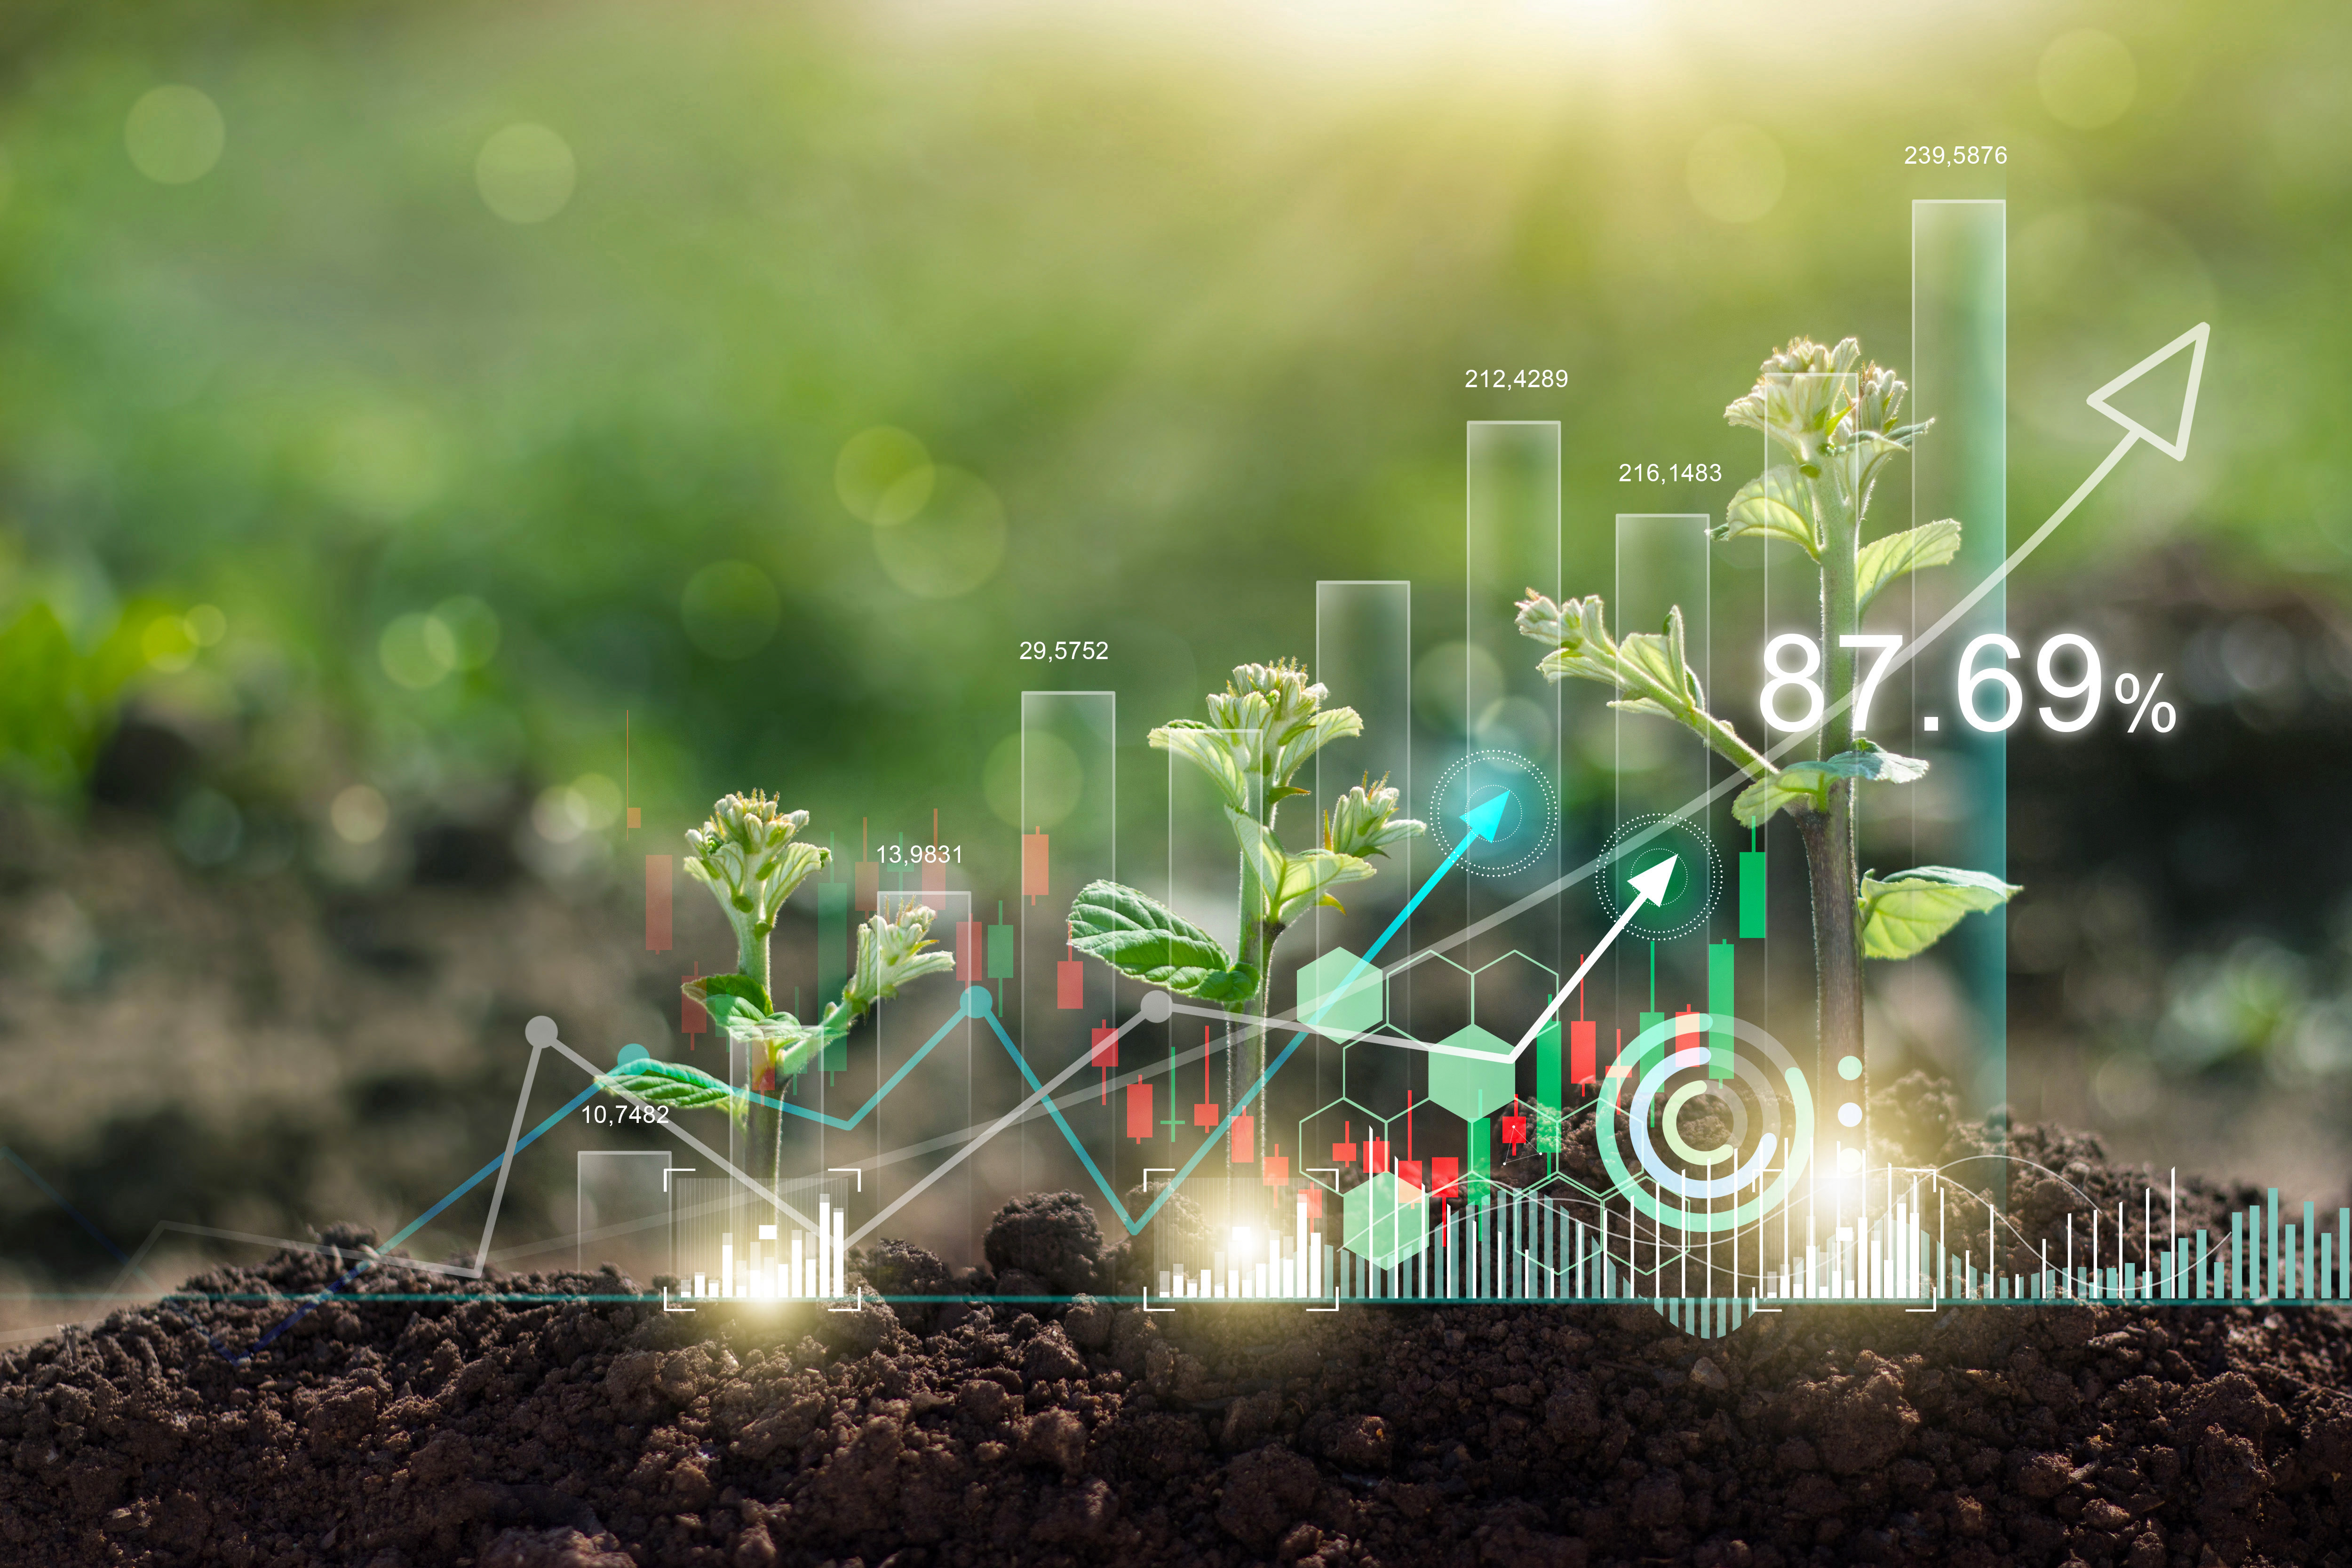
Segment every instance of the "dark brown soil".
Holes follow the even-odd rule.
[[[1330,1315],[1254,1304],[1152,1314],[1084,1299],[1050,1322],[1011,1302],[665,1313],[635,1303],[500,1300],[500,1296],[628,1290],[614,1274],[500,1277],[457,1303],[399,1300],[447,1283],[394,1263],[368,1271],[240,1366],[230,1360],[347,1270],[336,1257],[285,1252],[259,1269],[219,1269],[188,1284],[209,1300],[171,1301],[0,1357],[0,1561],[9,1562],[613,1568],[625,1564],[1345,1563],[1504,1565],[1891,1563],[2310,1564],[2352,1563],[2352,1400],[2342,1392],[2352,1334],[2334,1310],[1822,1309],[1759,1318],[1727,1341],[1694,1341],[1644,1308],[1353,1309]],[[1031,1202],[991,1237],[991,1250],[1045,1274],[1070,1267],[1085,1206]],[[874,1275],[943,1279],[937,1263],[894,1247]]]

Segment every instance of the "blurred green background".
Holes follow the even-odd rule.
[[[1308,652],[1316,578],[1413,578],[1433,644],[1459,634],[1464,419],[1561,419],[1570,583],[1606,571],[1619,461],[1751,461],[1719,411],[1787,336],[1856,332],[1880,359],[1906,357],[1910,199],[1975,195],[2010,202],[2012,536],[2063,499],[2112,441],[2083,395],[2199,320],[2214,325],[2192,462],[2139,455],[2021,574],[2012,605],[2157,605],[2185,647],[2206,634],[2207,717],[2277,742],[2289,772],[2345,733],[2352,339],[2342,237],[2352,231],[2352,18],[2340,5],[292,5],[218,4],[11,8],[0,86],[0,754],[19,830],[60,841],[137,816],[211,897],[293,878],[320,907],[413,884],[497,884],[509,863],[629,931],[618,852],[623,791],[665,843],[719,789],[761,784],[835,833],[971,836],[976,882],[1012,874],[1012,833],[981,812],[990,756],[1014,730],[1021,638],[1108,638],[1131,728],[1192,710],[1231,662]],[[2297,1092],[2352,1071],[2344,911],[2322,900],[2280,922],[2261,914],[2259,852],[2284,831],[2337,853],[2341,814],[2262,823],[2234,781],[2178,776],[2149,809],[2222,813],[2243,852],[2212,884],[2129,882],[2123,928],[2057,912],[2087,978],[2021,992],[2021,1039],[2042,1026],[2084,1051],[2037,1110],[2152,1126],[2155,1089],[2226,1068]],[[2092,888],[2116,858],[2072,864],[2067,820],[2093,783],[2061,767],[2046,782],[2052,887]],[[20,912],[9,961],[19,983],[68,984],[46,937]],[[1465,391],[1466,369],[1561,370],[1565,389]],[[1906,168],[1911,144],[2001,146],[1998,166]],[[1643,506],[1716,510],[1727,491],[1664,485]],[[2158,969],[2116,979],[2100,953],[2152,941]],[[7,1050],[63,1071],[16,1012]],[[2224,1046],[2159,1051],[2186,1017]]]

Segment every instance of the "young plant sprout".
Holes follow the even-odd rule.
[[[1967,914],[1997,908],[2022,889],[1986,872],[1928,865],[1883,879],[1856,872],[1856,783],[1909,783],[1926,774],[1927,763],[1878,748],[1861,733],[1869,690],[1856,702],[1853,634],[1874,595],[1909,572],[1948,563],[1959,550],[1961,524],[1944,519],[1862,543],[1863,524],[1876,478],[1928,427],[1899,423],[1907,387],[1890,371],[1865,362],[1852,337],[1828,349],[1801,337],[1764,362],[1755,387],[1725,410],[1729,423],[1762,431],[1781,458],[1735,494],[1715,540],[1753,536],[1799,547],[1820,569],[1822,701],[1802,726],[1814,728],[1813,759],[1777,767],[1708,709],[1700,684],[1686,666],[1682,611],[1670,607],[1662,632],[1611,639],[1599,595],[1560,605],[1534,591],[1517,607],[1519,630],[1550,648],[1538,666],[1553,682],[1570,676],[1608,685],[1622,694],[1611,707],[1679,721],[1755,781],[1733,802],[1735,818],[1751,827],[1781,810],[1793,816],[1805,847],[1811,896],[1822,1049],[1825,1059],[1863,1056],[1863,959],[1906,959],[1928,948]]]
[[[1273,948],[1286,928],[1315,906],[1342,907],[1329,889],[1376,875],[1371,860],[1424,828],[1421,822],[1396,816],[1400,792],[1383,783],[1353,785],[1322,816],[1319,847],[1295,852],[1282,847],[1276,822],[1283,802],[1312,793],[1292,782],[1302,766],[1330,741],[1361,734],[1361,720],[1353,709],[1322,707],[1327,691],[1294,662],[1237,666],[1224,691],[1208,696],[1209,721],[1176,720],[1150,732],[1150,744],[1183,758],[1210,777],[1240,850],[1237,898],[1238,952],[1229,955],[1211,934],[1135,889],[1099,879],[1079,889],[1069,917],[1070,944],[1137,980],[1221,1006],[1239,1018],[1266,1016]],[[1265,1074],[1265,1047],[1263,1026],[1255,1026],[1247,1082],[1254,1084]]]
[[[810,1024],[775,1008],[771,994],[769,941],[784,901],[808,877],[829,863],[830,850],[796,840],[809,820],[806,811],[784,812],[761,793],[720,797],[702,828],[688,832],[687,874],[709,889],[734,929],[739,950],[736,972],[687,981],[684,994],[703,1005],[733,1041],[758,1050],[750,1088],[772,1091],[831,1044],[845,1037],[863,1013],[911,981],[954,968],[951,954],[926,949],[934,910],[916,904],[892,919],[877,914],[859,928],[855,967],[842,993]],[[724,1104],[740,1121],[749,1115],[750,1095],[698,1068],[647,1058],[598,1079],[601,1086],[653,1103],[690,1109]],[[781,1163],[782,1113],[777,1118],[777,1159]]]

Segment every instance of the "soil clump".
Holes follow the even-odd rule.
[[[984,1242],[991,1267],[956,1271],[905,1242],[885,1243],[861,1260],[859,1282],[917,1297],[828,1312],[805,1304],[706,1305],[690,1314],[628,1300],[638,1287],[610,1269],[470,1280],[380,1257],[356,1227],[252,1268],[219,1268],[187,1282],[188,1293],[0,1356],[0,1563],[225,1564],[236,1568],[965,1568],[967,1564],[1318,1564],[1466,1568],[1795,1568],[1797,1564],[2081,1565],[2081,1568],[2352,1563],[2352,1323],[2339,1309],[2131,1306],[1814,1306],[1758,1316],[1728,1338],[1700,1340],[1645,1307],[1220,1305],[1150,1312],[1090,1293],[1132,1297],[1147,1257],[1132,1242],[1107,1247],[1091,1207],[1073,1194],[1034,1194],[1006,1205]],[[2005,1263],[2026,1267],[2042,1236],[2083,1206],[2137,1197],[2146,1174],[2108,1166],[2093,1139],[2024,1128],[2011,1136]],[[1964,1163],[1983,1137],[1925,1079],[1898,1083],[1874,1109],[1886,1132],[1939,1164]],[[2250,1194],[2191,1184],[2179,1193],[2181,1224],[2210,1226]]]

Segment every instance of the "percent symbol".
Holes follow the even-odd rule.
[[[2116,700],[2126,705],[2138,704],[2126,732],[2136,732],[2145,716],[2153,731],[2162,735],[2171,732],[2177,723],[2177,711],[2169,701],[2156,701],[2156,694],[2164,678],[2160,671],[2149,679],[2145,693],[2141,691],[2139,679],[2128,671],[2117,675],[2115,684]]]

